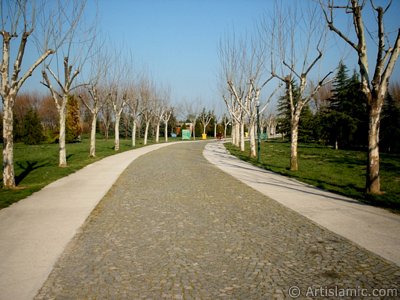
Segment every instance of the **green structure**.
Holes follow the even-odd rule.
[[[190,140],[191,138],[191,134],[190,130],[184,129],[182,131],[182,140]]]

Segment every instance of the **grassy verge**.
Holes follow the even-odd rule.
[[[120,151],[114,152],[114,140],[110,139],[107,141],[100,139],[96,140],[96,158],[91,158],[88,156],[89,152],[89,139],[84,139],[79,143],[67,144],[67,160],[68,166],[64,168],[58,167],[58,144],[27,145],[20,143],[14,144],[14,165],[16,178],[17,188],[12,190],[7,190],[0,188],[0,209],[8,206],[15,202],[24,198],[41,189],[48,184],[58,179],[68,175],[96,161],[108,156],[132,149],[130,140],[120,140]],[[135,149],[143,146],[143,140],[137,140]],[[0,161],[2,165],[2,157],[0,157]],[[152,143],[151,139],[148,144]],[[172,141],[177,139],[170,139]]]
[[[335,150],[331,148],[310,144],[300,144],[298,149],[299,153],[299,171],[295,172],[289,170],[290,147],[290,143],[274,140],[262,143],[260,159],[260,163],[257,162],[257,158],[249,158],[249,146],[247,142],[246,147],[246,151],[242,152],[237,148],[231,144],[225,144],[225,147],[234,155],[241,159],[276,173],[292,177],[325,190],[331,191],[340,194],[374,205],[393,209],[399,212],[400,208],[400,155],[381,154],[381,188],[384,194],[379,196],[365,195],[365,180],[367,155],[365,152],[357,151]]]

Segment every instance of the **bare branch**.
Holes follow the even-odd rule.
[[[37,59],[37,60],[29,69],[19,80],[18,82],[17,89],[19,90],[23,84],[26,80],[28,78],[32,75],[34,70],[50,55],[54,53],[54,51],[52,50],[47,50],[41,57]]]

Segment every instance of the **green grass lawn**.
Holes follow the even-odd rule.
[[[231,144],[225,144],[225,147],[234,155],[253,164],[283,175],[292,177],[325,190],[331,191],[340,194],[368,203],[379,206],[390,208],[396,210],[400,210],[400,155],[381,154],[381,188],[384,194],[377,196],[365,195],[365,183],[367,154],[365,152],[345,150],[335,150],[331,148],[312,144],[300,144],[298,149],[299,157],[299,171],[295,172],[289,170],[290,151],[290,143],[277,140],[271,140],[262,143],[260,159],[260,163],[257,162],[257,157],[253,159],[249,158],[249,145],[247,142],[245,152],[242,152],[237,148]]]
[[[13,190],[7,190],[0,188],[0,209],[6,207],[19,200],[24,198],[41,189],[48,184],[80,169],[87,165],[107,156],[133,149],[131,146],[131,140],[120,139],[120,151],[114,152],[114,141],[112,138],[107,141],[100,139],[96,139],[96,158],[89,158],[89,139],[84,139],[79,143],[67,144],[67,160],[68,166],[64,168],[58,167],[58,144],[27,145],[20,143],[14,144],[14,164],[17,188]],[[136,148],[143,147],[143,140],[141,139],[136,141]],[[164,138],[160,138],[160,142],[164,142]],[[147,144],[154,143],[150,139]],[[2,164],[2,157],[0,157],[0,161]],[[170,139],[171,142],[177,139]],[[1,183],[2,181],[2,172],[1,174]]]

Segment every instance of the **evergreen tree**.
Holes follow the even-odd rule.
[[[82,132],[82,130],[80,116],[79,102],[77,101],[76,97],[72,96],[69,96],[67,104],[66,130],[66,142],[70,143],[80,141],[80,136]]]
[[[14,140],[15,142],[19,142],[23,140],[24,130],[24,124],[23,119],[18,118],[14,117],[13,122],[13,130]]]
[[[291,109],[289,100],[287,92],[278,99],[278,108],[277,106],[278,115],[277,132],[290,137],[291,129]],[[309,105],[306,105],[302,110],[300,118],[299,127],[299,141],[306,142],[311,140],[313,135],[313,126],[312,122],[313,116]],[[299,88],[294,82],[293,87],[293,96],[294,100],[298,99],[299,95]]]
[[[385,102],[383,107],[381,124],[380,135],[380,146],[383,151],[399,153],[400,151],[400,99],[394,99],[390,93],[388,93],[385,99]]]
[[[23,123],[23,135],[22,139],[25,144],[34,145],[38,144],[43,141],[45,137],[43,133],[43,128],[41,122],[41,121],[37,112],[35,109],[31,108],[32,109],[29,109],[24,118]]]
[[[321,119],[323,128],[323,134],[329,143],[337,147],[344,148],[357,147],[364,146],[367,142],[367,119],[366,102],[361,90],[360,83],[357,75],[354,71],[353,77],[349,78],[347,74],[347,67],[341,62],[340,62],[335,80],[333,84],[332,95],[330,99],[330,104],[324,115]]]
[[[346,96],[349,102],[349,107],[348,114],[351,116],[356,128],[353,134],[349,139],[349,147],[366,147],[368,144],[368,122],[367,101],[364,95],[361,90],[361,84],[357,74],[354,70],[353,76],[349,79],[348,88]]]
[[[291,110],[289,98],[289,97],[286,90],[285,94],[280,97],[277,104],[278,105],[277,110],[278,114],[277,115],[278,119],[277,128],[277,132],[290,137],[291,127]],[[296,84],[294,82],[293,87],[293,98],[296,99],[298,98],[298,88]]]
[[[310,142],[313,140],[314,136],[314,123],[313,121],[314,117],[312,112],[308,104],[303,107],[299,123],[299,141],[302,142]]]

